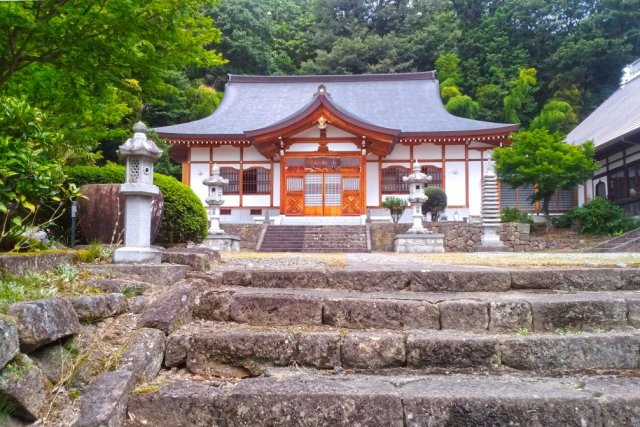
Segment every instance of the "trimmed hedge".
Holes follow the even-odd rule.
[[[154,173],[154,184],[158,186],[164,198],[164,210],[158,237],[156,241],[158,245],[171,245],[188,241],[199,242],[207,235],[208,223],[206,211],[200,199],[191,189],[170,176]],[[106,166],[79,166],[66,168],[65,172],[69,182],[75,183],[79,187],[86,184],[99,184],[120,183],[124,182],[125,170],[123,166],[110,164]]]

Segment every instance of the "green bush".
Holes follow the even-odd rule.
[[[520,212],[517,208],[513,207],[504,207],[501,212],[501,222],[506,223],[512,222],[528,224],[533,224],[534,222],[532,218],[530,217],[528,213]]]
[[[189,241],[200,242],[207,235],[208,223],[206,211],[201,201],[190,188],[179,182],[175,178],[155,173],[154,178],[154,184],[158,186],[164,198],[164,210],[157,243],[161,245],[170,245]],[[67,168],[65,171],[70,182],[75,183],[78,187],[87,184],[123,183],[126,168],[118,165],[110,164],[102,167],[90,166],[80,166]]]
[[[581,207],[574,208],[565,215],[572,224],[579,224],[582,232],[592,234],[620,234],[640,227],[640,223],[637,219],[630,218],[622,208],[600,197],[596,197]]]
[[[439,188],[435,187],[426,187],[424,192],[428,199],[422,206],[422,212],[424,216],[427,212],[431,213],[431,221],[437,221],[441,213],[446,209],[447,203],[447,197],[445,192]]]
[[[381,206],[388,209],[405,209],[408,205],[407,201],[404,199],[400,197],[394,196],[388,196],[382,201]]]

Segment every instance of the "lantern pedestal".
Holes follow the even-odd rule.
[[[222,251],[236,252],[240,251],[240,238],[236,236],[230,235],[225,233],[221,234],[210,234],[205,238],[200,246],[210,248],[215,250]]]
[[[444,234],[411,233],[410,233],[396,235],[394,239],[394,251],[397,253],[444,253]]]

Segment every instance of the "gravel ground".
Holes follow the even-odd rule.
[[[591,253],[460,253],[424,254],[366,253],[332,253],[328,254],[298,253],[263,253],[247,251],[236,253],[221,253],[224,261],[217,269],[218,271],[239,270],[314,270],[321,271],[347,269],[352,270],[449,270],[505,269],[556,268],[640,267],[640,253],[595,254]]]

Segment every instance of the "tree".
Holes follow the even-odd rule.
[[[556,132],[566,134],[577,124],[577,117],[573,110],[572,106],[568,102],[551,98],[544,106],[540,113],[531,121],[530,126],[531,129],[537,129],[544,128],[551,132]]]
[[[422,206],[422,212],[424,216],[427,213],[431,213],[431,219],[433,222],[437,222],[441,213],[444,212],[447,206],[447,198],[446,194],[442,189],[435,187],[426,187],[424,191],[425,194],[428,198],[426,202]]]
[[[218,41],[220,34],[213,26],[213,21],[204,14],[203,8],[214,4],[216,0],[188,0],[177,2],[170,0],[138,1],[120,0],[89,0],[81,2],[59,1],[18,2],[0,2],[0,83],[0,93],[19,97],[46,112],[50,118],[50,124],[64,134],[64,150],[75,158],[90,153],[101,139],[126,137],[131,123],[138,118],[143,106],[168,88],[163,78],[168,70],[183,70],[187,65],[200,66],[213,66],[223,63],[222,57],[209,46]]]
[[[580,184],[585,182],[597,168],[597,162],[593,159],[594,149],[593,145],[590,141],[582,145],[571,145],[563,142],[563,136],[557,133],[550,133],[545,129],[537,129],[528,131],[523,130],[513,135],[513,144],[508,147],[497,148],[493,150],[496,171],[502,182],[515,188],[522,185],[530,185],[535,186],[534,201],[542,201],[542,210],[549,224],[549,202],[557,189],[571,189]]]
[[[23,101],[14,98],[0,97],[0,128],[3,132],[0,136],[0,251],[18,250],[29,243],[25,233],[31,228],[36,230],[47,225],[63,213],[62,207],[65,201],[76,195],[75,186],[65,186],[65,179],[57,147],[63,136],[48,128],[46,117],[37,109],[33,108]]]

